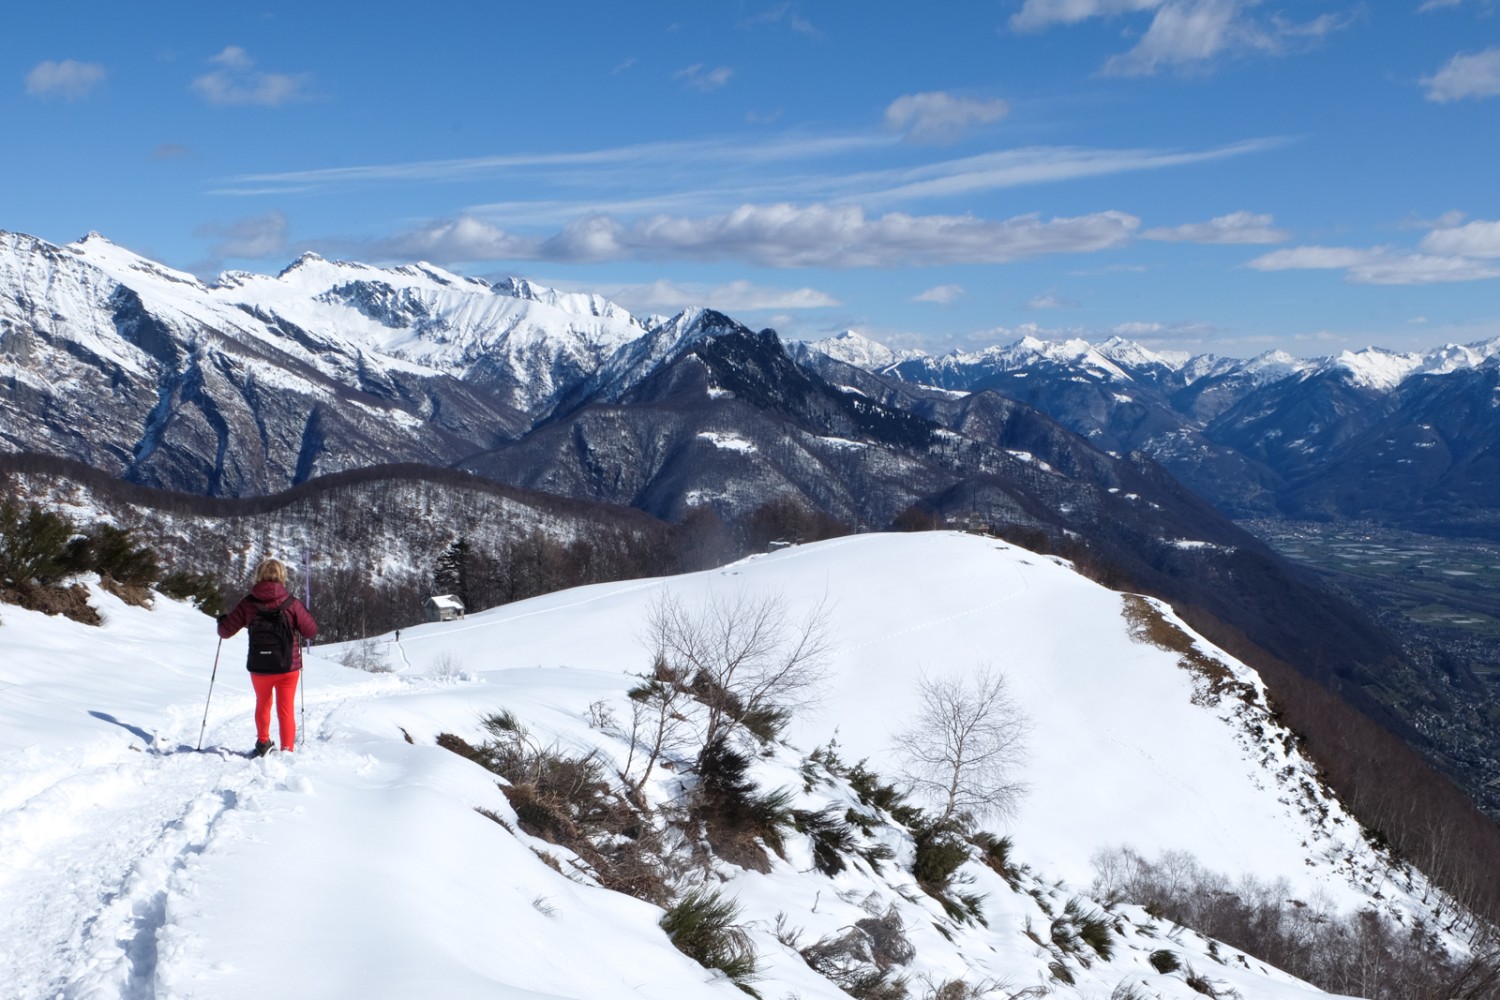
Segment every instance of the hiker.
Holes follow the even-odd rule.
[[[262,756],[272,748],[269,732],[271,709],[274,695],[281,751],[292,752],[296,742],[295,696],[302,663],[300,638],[311,639],[317,635],[318,627],[308,610],[286,590],[287,572],[285,563],[269,557],[258,566],[252,591],[233,610],[218,618],[218,635],[225,640],[243,628],[250,629],[249,669],[256,697],[254,714],[257,736],[253,756]]]

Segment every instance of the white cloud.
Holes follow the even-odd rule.
[[[955,284],[945,284],[930,288],[914,297],[911,301],[949,305],[957,301],[965,295],[966,291],[962,286]]]
[[[69,59],[60,61],[43,61],[27,73],[25,79],[25,89],[30,96],[41,98],[60,98],[70,101],[86,98],[106,77],[106,71],[102,65]]]
[[[1164,69],[1186,71],[1211,69],[1219,59],[1255,54],[1280,55],[1297,46],[1314,42],[1353,23],[1355,14],[1338,15],[1326,14],[1305,22],[1292,22],[1277,14],[1256,19],[1249,11],[1259,5],[1259,0],[1029,0],[1009,22],[1016,31],[1035,31],[1058,25],[1076,25],[1087,19],[1153,13],[1151,22],[1132,49],[1108,59],[1103,69],[1105,75],[1132,76],[1150,75]]]
[[[215,262],[230,259],[259,259],[284,255],[287,249],[289,228],[288,220],[282,212],[274,210],[263,215],[241,219],[228,224],[207,223],[195,228],[195,236],[215,238],[219,241],[208,251]]]
[[[1464,99],[1500,96],[1500,45],[1471,55],[1457,54],[1434,75],[1422,79],[1421,83],[1427,88],[1427,100],[1442,103]]]
[[[1270,252],[1249,262],[1248,266],[1258,270],[1269,271],[1299,269],[1345,269],[1361,266],[1384,251],[1341,247],[1303,246]]]
[[[1136,217],[1112,210],[1079,217],[1046,219],[1031,214],[998,221],[966,216],[915,216],[896,212],[871,219],[858,206],[745,205],[729,213],[700,217],[656,215],[625,223],[606,214],[582,217],[546,239],[517,236],[472,216],[439,222],[376,244],[372,250],[383,257],[418,257],[439,262],[515,259],[593,262],[629,260],[735,260],[767,267],[831,267],[840,268],[926,266],[963,263],[1003,263],[1047,254],[1090,252],[1125,245],[1140,223]]]
[[[1434,229],[1421,241],[1421,248],[1428,253],[1483,258],[1500,258],[1500,221],[1476,220],[1467,224]]]
[[[1353,284],[1394,285],[1421,285],[1493,279],[1500,276],[1500,266],[1466,256],[1408,252],[1388,247],[1362,248],[1307,246],[1275,251],[1251,261],[1247,266],[1262,271],[1309,269],[1341,270],[1345,272],[1345,280]]]
[[[306,74],[267,73],[256,70],[254,61],[244,49],[237,46],[230,46],[208,60],[219,68],[192,80],[189,88],[208,104],[215,106],[257,106],[274,107],[308,99],[310,76]]]
[[[379,259],[425,260],[436,263],[489,260],[517,260],[538,259],[537,240],[513,235],[490,223],[468,216],[455,219],[437,221],[400,235],[376,242],[367,249]]]
[[[625,225],[604,216],[580,220],[543,245],[543,253],[555,259],[591,260],[684,258],[740,260],[771,267],[877,267],[926,266],[960,263],[1001,263],[1052,253],[1085,252],[1123,245],[1139,225],[1139,220],[1122,212],[1103,212],[1081,217],[1044,220],[1034,214],[998,221],[966,216],[915,216],[897,212],[870,219],[861,207],[816,205],[801,207],[784,203],[764,206],[746,205],[723,215],[694,218],[654,216]]]
[[[1185,224],[1174,227],[1159,227],[1142,232],[1142,238],[1162,241],[1241,245],[1279,243],[1291,238],[1287,231],[1275,228],[1273,217],[1268,214],[1254,214],[1244,210],[1213,218],[1209,222]]]
[[[1263,35],[1240,19],[1240,8],[1236,0],[1190,0],[1190,2],[1171,2],[1159,7],[1147,32],[1129,52],[1109,58],[1104,67],[1105,74],[1126,76],[1149,75],[1164,67],[1181,67],[1204,64],[1231,47],[1267,48]]]
[[[673,79],[680,81],[687,87],[704,92],[710,92],[721,88],[728,83],[734,72],[731,67],[721,66],[705,72],[704,64],[698,63],[689,66],[673,74]]]
[[[888,106],[885,113],[885,120],[888,127],[905,135],[910,141],[940,143],[955,142],[974,126],[992,123],[1006,117],[1010,106],[1003,100],[958,97],[944,92],[925,92],[899,97]]]
[[[1010,18],[1010,26],[1017,31],[1041,30],[1056,24],[1071,25],[1095,16],[1107,16],[1152,10],[1160,6],[1163,0],[1026,0],[1021,10]]]
[[[1031,310],[1060,309],[1076,308],[1077,303],[1062,297],[1051,291],[1033,296],[1024,303],[1024,308]]]
[[[689,306],[704,306],[728,313],[773,310],[803,310],[833,307],[842,305],[838,299],[824,292],[808,287],[793,289],[772,288],[741,280],[715,285],[689,283],[681,284],[666,280],[659,280],[649,283],[607,287],[590,286],[587,290],[597,292],[638,314],[650,312],[675,312]]]

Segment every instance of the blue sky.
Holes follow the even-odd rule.
[[[225,268],[276,272],[303,251],[385,263],[424,259],[479,277],[519,274],[556,287],[602,292],[641,315],[702,303],[804,340],[851,328],[889,344],[939,351],[1042,337],[1125,335],[1153,347],[1246,356],[1277,347],[1305,357],[1372,345],[1404,350],[1500,337],[1500,3],[1493,1],[1005,0],[921,6],[880,2],[343,3],[12,4],[0,46],[0,107],[9,141],[0,163],[0,228],[67,243],[91,230],[160,261],[210,277]]]

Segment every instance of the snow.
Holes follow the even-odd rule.
[[[733,434],[709,431],[705,431],[697,433],[697,438],[707,442],[720,450],[731,451],[746,454],[754,454],[757,449],[753,442],[741,436]]]
[[[1416,354],[1399,354],[1372,347],[1356,352],[1346,350],[1327,362],[1327,367],[1347,372],[1355,384],[1386,391],[1393,389],[1407,377],[1422,367],[1423,358]]]
[[[627,691],[651,662],[640,635],[650,606],[668,592],[693,609],[714,596],[778,594],[795,617],[822,603],[832,650],[822,700],[797,712],[787,747],[757,763],[764,784],[800,788],[800,754],[836,739],[841,756],[894,778],[889,736],[908,724],[915,679],[995,667],[1032,723],[1026,797],[1005,832],[1037,875],[1036,894],[1060,902],[1088,889],[1094,852],[1126,843],[1149,857],[1168,849],[1190,849],[1210,869],[1285,878],[1304,899],[1322,894],[1345,908],[1372,902],[1362,880],[1374,870],[1388,910],[1418,907],[1384,869],[1335,802],[1320,825],[1276,775],[1308,766],[1274,739],[1255,744],[1236,717],[1238,699],[1196,705],[1194,682],[1170,653],[1130,638],[1119,595],[1082,579],[1061,563],[991,539],[937,532],[859,536],[803,545],[699,574],[583,587],[372,640],[391,673],[366,673],[339,665],[343,647],[314,647],[304,672],[305,720],[297,752],[252,760],[195,750],[211,682],[204,747],[246,748],[253,737],[243,635],[218,645],[210,618],[162,597],[149,612],[91,588],[106,623],[99,629],[0,605],[0,978],[8,998],[239,1000],[269,996],[394,998],[739,997],[742,992],[674,950],[659,927],[660,909],[552,870],[533,851],[568,852],[503,829],[475,809],[515,817],[493,775],[433,744],[442,731],[476,740],[479,717],[507,708],[542,737],[623,763],[624,745],[589,724],[590,705],[628,717]],[[1046,922],[1037,900],[970,864],[989,924],[951,924],[941,936],[942,910],[890,865],[880,877],[863,865],[830,879],[813,871],[806,840],[797,839],[768,875],[721,868],[762,960],[761,996],[835,1000],[842,995],[775,939],[778,913],[813,940],[859,919],[862,903],[897,906],[919,955],[912,974],[1045,983],[1047,954],[1022,933],[1027,921]],[[1079,972],[1077,990],[1053,983],[1056,997],[1100,997],[1128,976],[1157,997],[1194,997],[1181,978],[1152,974],[1148,917],[1125,906],[1121,954]],[[1290,1000],[1317,992],[1257,963],[1217,965],[1191,933],[1172,944],[1245,996]],[[1258,690],[1253,673],[1199,641],[1199,648]],[[799,808],[823,805],[836,791],[798,794]],[[647,788],[659,797],[678,779],[661,770]]]

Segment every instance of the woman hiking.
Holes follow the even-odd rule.
[[[217,619],[220,639],[230,638],[242,628],[250,628],[250,647],[247,665],[256,695],[254,716],[257,736],[253,756],[262,756],[273,747],[269,733],[271,709],[274,696],[281,751],[292,752],[296,743],[295,695],[302,664],[300,638],[313,639],[319,629],[308,610],[286,590],[287,572],[285,563],[269,557],[258,566],[252,591],[233,610]]]

